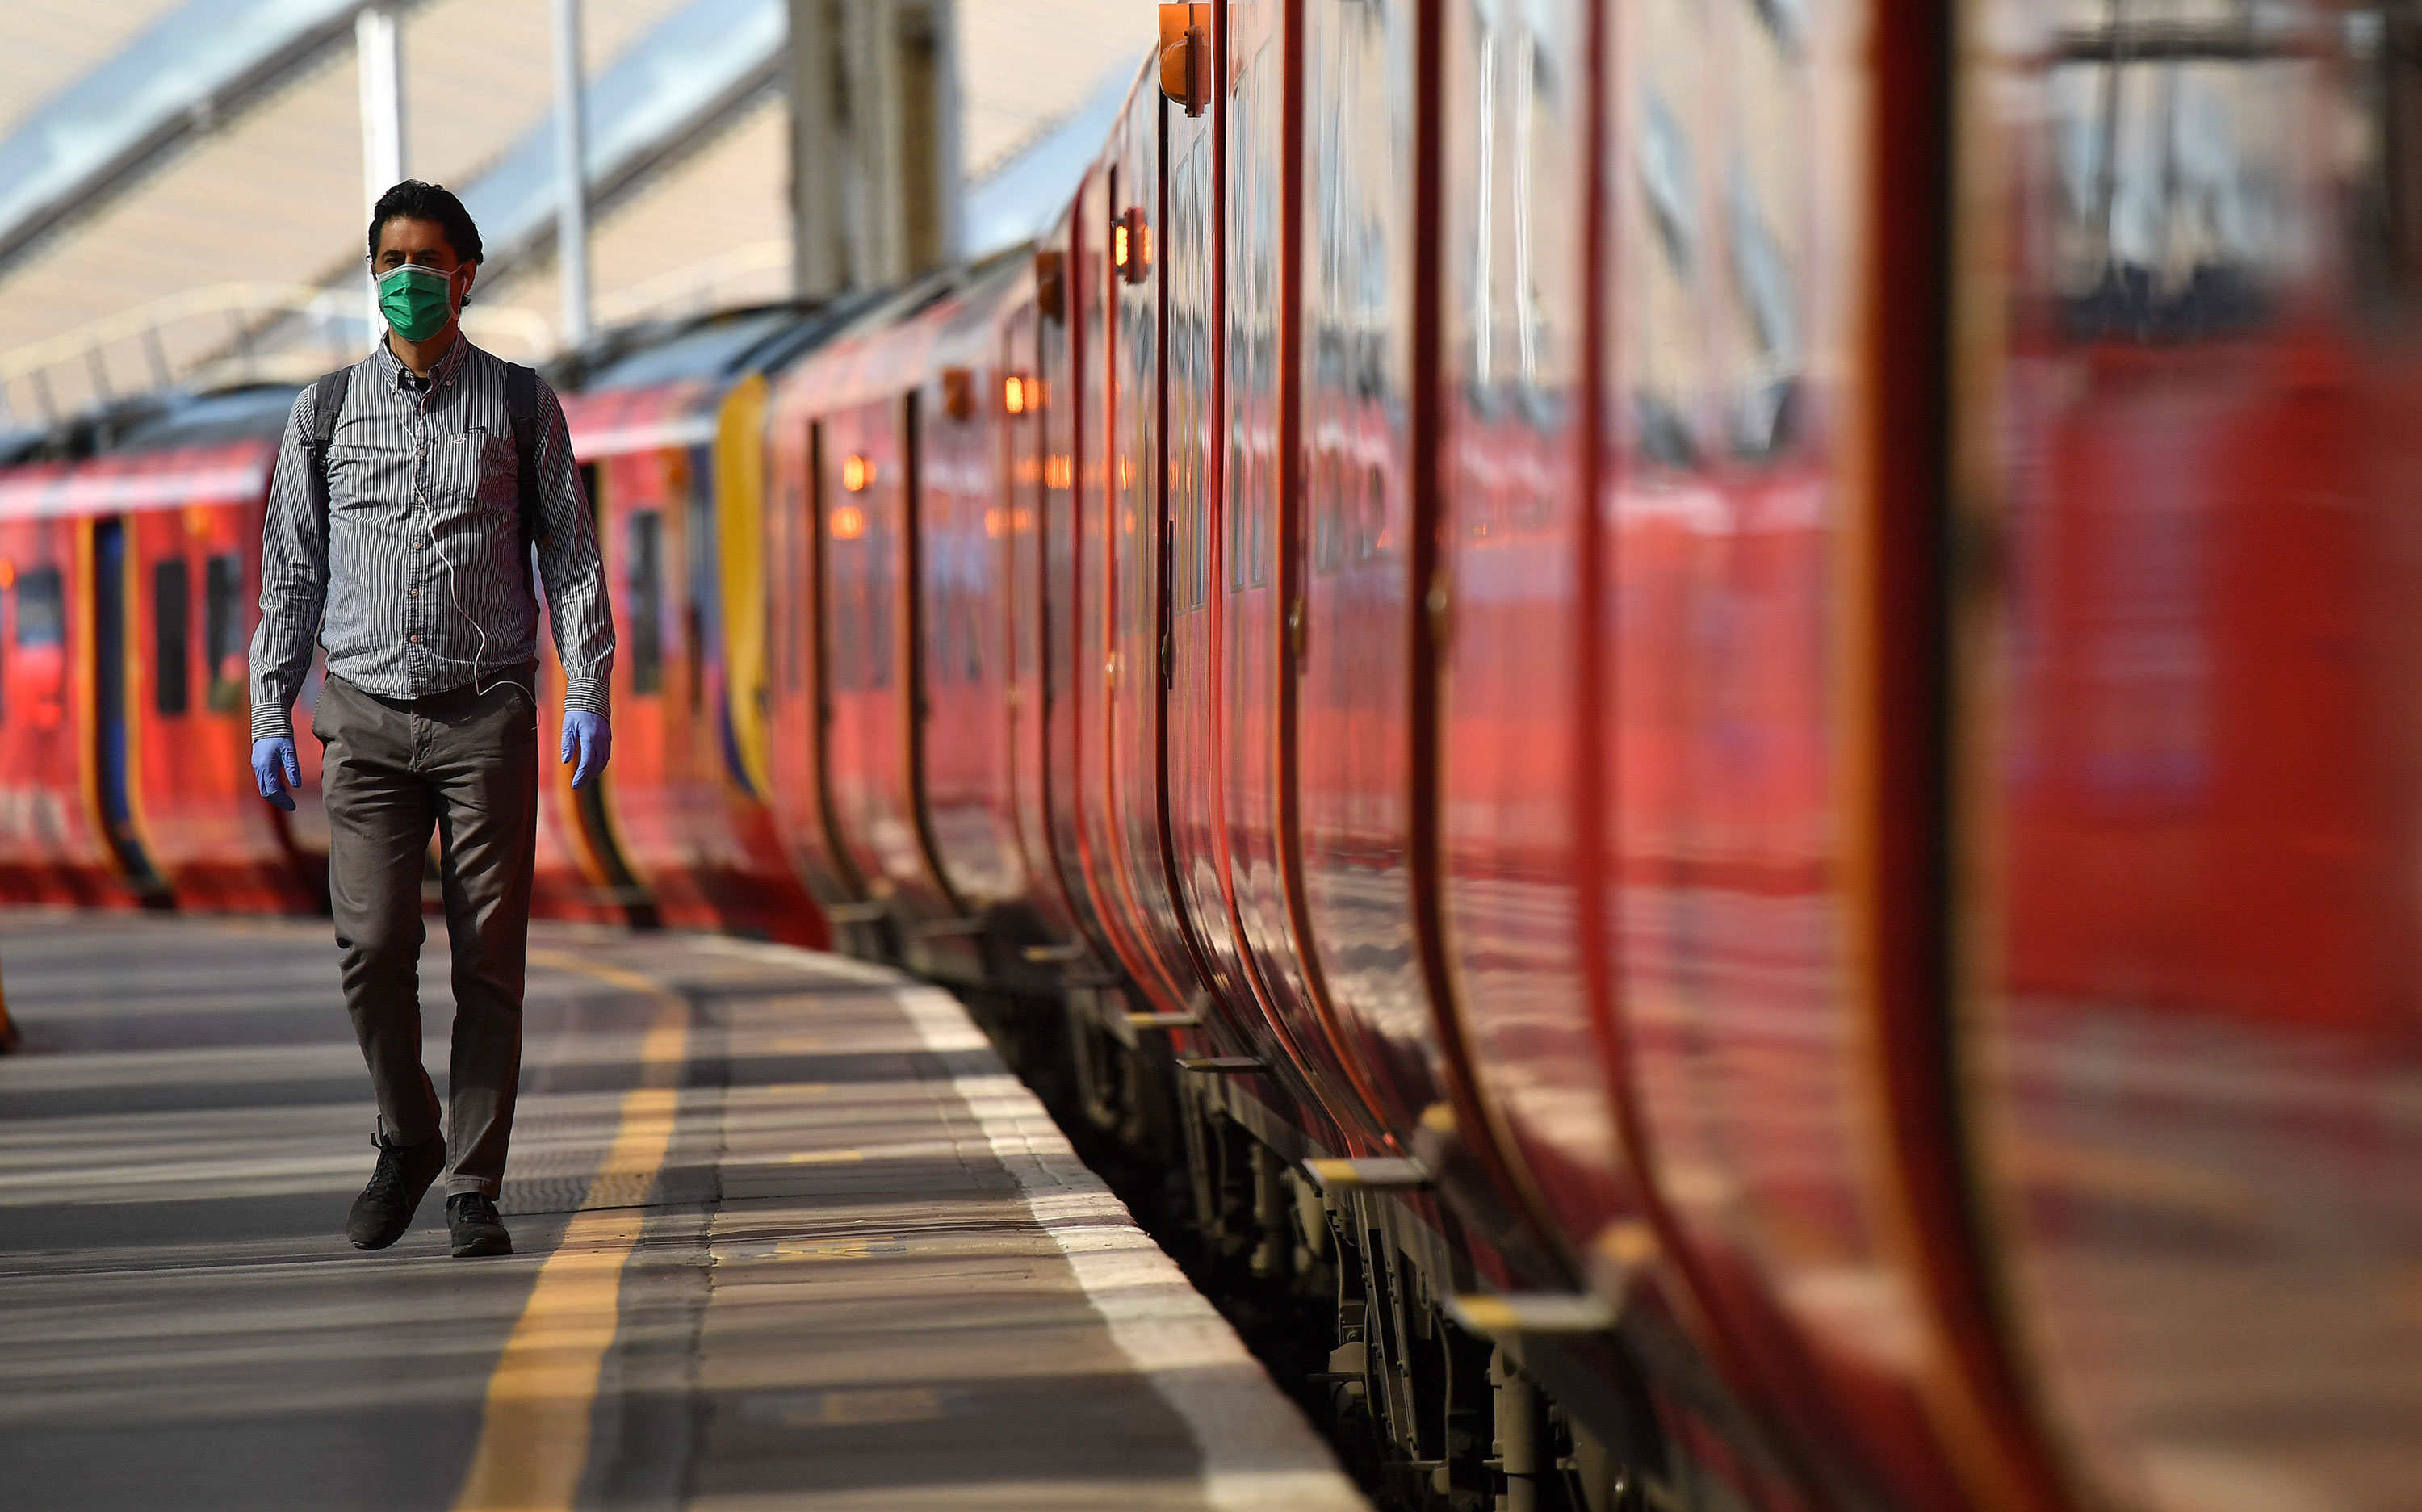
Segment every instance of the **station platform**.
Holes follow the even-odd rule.
[[[1366,1506],[1313,1431],[1219,1317],[1093,1175],[949,994],[851,960],[727,939],[541,925],[533,936],[521,1102],[503,1206],[518,1252],[503,1259],[449,1259],[436,1190],[394,1249],[354,1252],[341,1229],[373,1161],[370,1089],[340,1000],[326,921],[0,914],[0,973],[26,1050],[0,1060],[0,1496],[10,1509],[333,1508],[1338,1509]],[[423,964],[427,1062],[443,1093],[449,1018],[443,923],[433,919]]]

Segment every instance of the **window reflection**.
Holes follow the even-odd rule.
[[[2054,280],[2070,333],[2178,340],[2243,328],[2266,320],[2278,286],[2307,249],[2294,207],[2307,93],[2301,78],[2316,66],[2273,8],[2231,4],[2111,0],[2061,32],[2046,92],[2057,189]]]
[[[1812,108],[1810,68],[1802,54],[1808,17],[1801,0],[1743,0],[1738,8],[1645,0],[1631,16],[1638,32],[1630,104],[1622,107],[1631,151],[1619,190],[1630,201],[1621,222],[1631,243],[1619,257],[1630,449],[1649,467],[1675,473],[1700,472],[1721,458],[1761,465],[1785,455],[1796,442],[1811,339],[1805,300],[1816,147],[1802,127]]]

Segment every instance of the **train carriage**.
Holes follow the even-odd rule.
[[[94,674],[96,626],[91,592],[91,524],[61,507],[71,482],[66,464],[41,464],[14,470],[0,490],[0,752],[6,755],[7,804],[0,820],[0,883],[10,902],[92,906],[134,902],[102,812]]]
[[[762,595],[763,370],[778,366],[826,332],[830,320],[778,307],[701,322],[664,340],[603,364],[565,407],[606,565],[619,646],[611,681],[618,740],[613,766],[586,803],[561,780],[547,783],[543,811],[559,818],[568,836],[544,883],[581,906],[639,905],[659,921],[802,943],[824,941],[826,924],[791,868],[768,800]],[[562,718],[560,669],[550,668],[541,739],[553,739]]]
[[[324,846],[315,790],[301,795],[291,818],[250,798],[248,648],[257,619],[260,528],[271,467],[292,394],[271,388],[183,400],[118,419],[102,454],[19,469],[0,482],[5,588],[15,607],[0,696],[19,710],[13,722],[0,702],[11,781],[21,783],[3,874],[16,902],[169,905],[267,913],[312,907],[323,884]],[[306,760],[306,787],[316,788],[317,751]]]

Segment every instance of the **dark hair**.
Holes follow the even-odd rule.
[[[416,180],[404,180],[387,190],[375,204],[367,237],[369,257],[375,262],[381,232],[387,222],[397,218],[423,219],[438,223],[458,260],[478,264],[483,260],[482,240],[471,217],[456,196],[445,187]]]

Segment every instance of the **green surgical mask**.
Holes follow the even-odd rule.
[[[397,335],[411,342],[428,339],[443,329],[454,313],[450,276],[435,269],[407,263],[378,276],[379,308]]]

